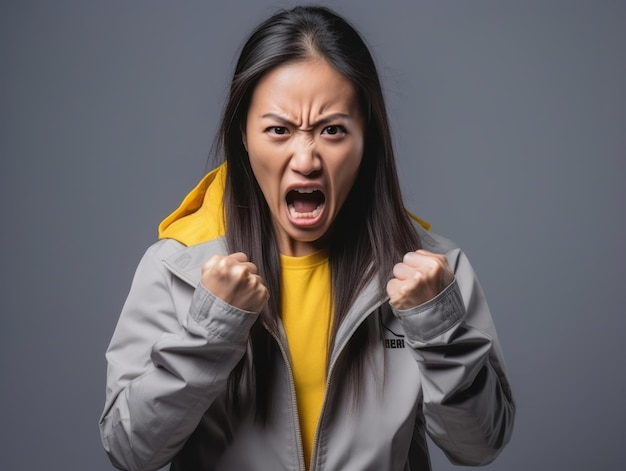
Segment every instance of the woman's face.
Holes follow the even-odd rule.
[[[324,238],[342,206],[355,180],[363,154],[364,122],[355,90],[350,81],[321,59],[313,59],[278,67],[263,77],[254,90],[248,112],[244,140],[254,174],[270,209],[280,252],[287,255],[298,256],[310,254],[324,246]]]

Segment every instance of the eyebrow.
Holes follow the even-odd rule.
[[[351,120],[352,116],[348,114],[344,113],[333,113],[311,124],[312,128],[322,125],[328,124],[333,121],[339,119]],[[274,113],[266,113],[261,116],[261,118],[270,118],[275,120],[283,124],[290,125],[294,127],[298,127],[295,123],[284,117]]]

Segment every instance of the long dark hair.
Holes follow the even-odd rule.
[[[255,385],[253,393],[257,420],[265,422],[269,415],[269,401],[279,347],[272,337],[277,335],[281,310],[280,281],[280,261],[276,238],[267,236],[274,233],[269,209],[253,174],[242,137],[252,93],[261,78],[276,67],[321,56],[333,67],[351,81],[358,94],[365,121],[364,153],[356,180],[332,227],[328,247],[334,305],[331,342],[359,291],[373,279],[383,291],[395,263],[408,251],[420,248],[419,239],[403,206],[395,164],[391,135],[382,91],[374,61],[362,38],[348,22],[327,8],[315,6],[300,6],[273,15],[255,29],[242,49],[231,84],[229,97],[225,107],[217,143],[227,163],[227,172],[225,197],[226,238],[230,252],[243,251],[256,264],[270,291],[270,299],[251,333],[251,352],[234,371],[230,380],[230,397],[236,409],[241,394],[239,384],[247,367]],[[371,336],[367,323],[363,322],[340,357],[337,368],[348,373],[332,385],[332,397],[346,380],[358,402],[359,386]]]

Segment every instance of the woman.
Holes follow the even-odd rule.
[[[143,257],[107,353],[108,381],[106,405],[100,424],[103,443],[114,465],[122,469],[156,469],[170,462],[173,470],[430,470],[425,432],[457,463],[479,465],[494,459],[511,435],[514,407],[494,327],[482,291],[464,254],[452,243],[427,231],[426,224],[406,213],[400,195],[383,96],[374,63],[358,33],[340,17],[325,8],[301,7],[275,14],[254,31],[240,53],[218,139],[225,163],[209,173],[160,227],[160,239]]]

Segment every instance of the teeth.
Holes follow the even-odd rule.
[[[293,190],[295,191],[302,194],[307,193],[312,193],[315,191],[320,191],[312,188],[297,188]]]
[[[320,214],[322,206],[321,205],[311,212],[304,213],[300,213],[296,211],[294,205],[290,204],[288,207],[291,217],[296,218],[314,218],[316,217]]]

